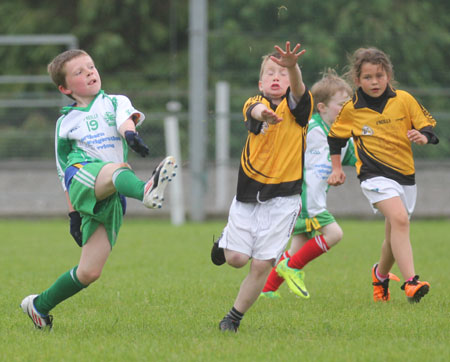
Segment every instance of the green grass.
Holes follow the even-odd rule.
[[[405,361],[450,361],[450,277],[448,221],[412,221],[411,232],[417,273],[431,284],[431,291],[419,304],[409,305],[399,284],[391,281],[391,303],[375,304],[372,300],[370,268],[377,261],[384,232],[383,222],[342,220],[344,239],[339,245],[306,267],[306,283],[312,299],[302,300],[290,293],[286,285],[281,286],[282,300],[260,300],[246,313],[238,334],[223,334],[218,329],[218,323],[232,305],[240,284],[248,269],[234,269],[228,266],[216,267],[209,260],[212,235],[220,235],[225,222],[191,223],[175,228],[167,221],[126,219],[118,241],[99,281],[54,309],[54,327],[52,333],[42,333],[34,329],[30,320],[21,311],[19,304],[24,296],[44,290],[61,274],[78,263],[79,249],[68,235],[68,220],[0,220],[0,305],[2,313],[0,324],[0,361]],[[392,272],[401,275],[395,265]]]

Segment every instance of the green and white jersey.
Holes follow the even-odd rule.
[[[57,121],[55,140],[55,146],[57,171],[64,188],[64,175],[66,168],[76,163],[101,161],[118,163],[127,162],[128,146],[119,133],[120,126],[132,116],[137,126],[141,124],[145,118],[144,114],[133,107],[129,99],[122,95],[107,95],[101,90],[87,107],[79,107],[73,106],[63,107],[61,111],[63,115]]]
[[[304,174],[302,198],[302,210],[300,216],[302,218],[311,218],[327,210],[326,198],[329,187],[327,180],[332,170],[330,154],[327,138],[330,127],[326,124],[318,113],[315,113],[309,122],[308,130],[306,140],[306,146],[304,166]],[[343,165],[355,165],[356,159],[352,139],[349,139],[346,146],[342,150],[341,157]]]

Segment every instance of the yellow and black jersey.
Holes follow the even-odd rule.
[[[330,130],[328,137],[331,155],[340,152],[340,146],[344,140],[353,137],[357,159],[356,168],[360,181],[378,176],[382,176],[393,179],[403,185],[415,185],[415,170],[411,143],[407,137],[407,130],[416,129],[426,135],[430,143],[439,143],[433,131],[436,122],[426,109],[417,102],[415,98],[405,91],[388,88],[385,93],[377,99],[369,97],[360,89],[354,94],[353,98],[346,103],[337,117]]]
[[[286,95],[278,106],[272,104],[269,99],[261,95],[256,96],[247,100],[243,108],[244,120],[248,130],[248,136],[242,153],[238,179],[236,199],[242,202],[250,202],[263,201],[280,196],[289,196],[301,193],[303,162],[308,121],[311,117],[313,106],[312,94],[306,89],[304,94],[294,109],[290,109],[288,102],[290,89],[288,89]],[[283,119],[280,123],[267,127],[261,122],[251,117],[251,111],[256,105],[261,103],[271,109]]]

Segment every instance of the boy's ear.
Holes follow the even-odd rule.
[[[60,85],[58,86],[58,90],[62,93],[66,95],[69,95],[73,92],[70,90],[65,88],[64,86]]]
[[[325,112],[326,105],[322,102],[318,102],[320,103],[317,103],[316,107],[319,113],[323,112],[324,110]]]
[[[261,92],[263,92],[262,86],[262,82],[260,80],[258,83],[258,87]]]

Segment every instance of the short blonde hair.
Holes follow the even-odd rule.
[[[337,92],[342,91],[347,93],[350,97],[353,92],[351,87],[344,79],[340,77],[334,69],[328,68],[322,74],[322,78],[313,85],[311,89],[311,93],[312,93],[316,110],[317,110],[317,104],[320,103],[327,105],[330,100]]]
[[[281,57],[281,55],[277,52],[276,51],[269,54],[267,54],[262,57],[262,61],[260,69],[260,77],[259,79],[261,80],[265,67],[265,66],[270,59],[271,56],[276,57],[274,58],[280,59]]]
[[[64,67],[67,62],[77,57],[85,55],[90,56],[86,51],[79,49],[71,49],[57,55],[48,65],[47,69],[50,76],[57,87],[61,85],[65,87],[66,85],[66,78],[65,80],[66,75]]]

